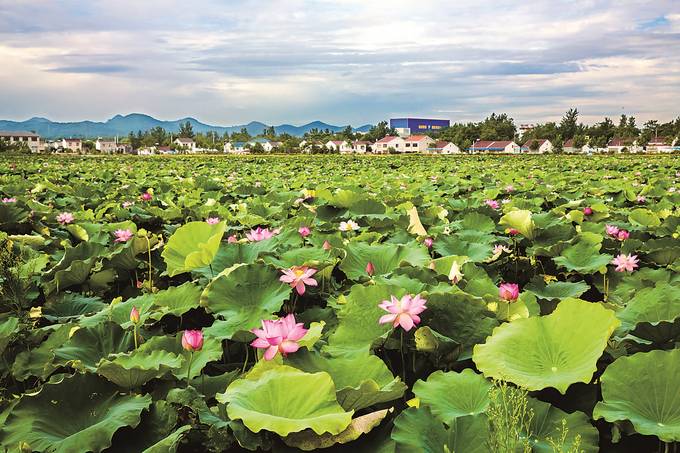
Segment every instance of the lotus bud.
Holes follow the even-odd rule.
[[[514,302],[519,296],[519,286],[514,283],[502,283],[499,287],[499,295],[500,299],[509,302]]]
[[[298,229],[298,233],[304,238],[310,235],[311,233],[310,227],[302,226]]]
[[[133,306],[133,307],[130,313],[130,321],[134,324],[138,324],[140,321],[140,314],[137,308]]]
[[[589,216],[593,214],[593,209],[590,207],[585,207],[583,210],[583,214],[587,216]]]
[[[203,335],[201,330],[186,330],[183,334],[181,342],[184,349],[190,352],[199,351],[202,349],[203,343]]]
[[[432,247],[434,241],[432,238],[428,237],[424,239],[423,243],[428,249]]]
[[[373,263],[369,261],[366,266],[365,270],[367,274],[371,277],[374,275],[375,269]]]
[[[332,247],[329,241],[327,240],[325,240],[322,246],[324,250],[329,251],[330,251]]]

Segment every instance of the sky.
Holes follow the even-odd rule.
[[[21,120],[40,115],[56,121],[105,120],[117,114],[144,113],[166,120],[192,117],[213,125],[243,124],[255,120],[270,124],[301,124],[315,120],[357,126],[399,116],[446,118],[456,121],[479,121],[492,112],[506,112],[518,123],[558,120],[568,108],[577,107],[582,121],[592,123],[606,116],[635,115],[639,124],[651,118],[668,121],[680,115],[680,0],[544,0],[528,1],[480,0],[341,0],[191,0],[118,0],[114,1],[0,0],[0,118]]]

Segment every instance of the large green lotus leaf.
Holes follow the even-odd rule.
[[[97,373],[105,377],[110,381],[119,386],[125,388],[130,389],[139,387],[152,379],[164,376],[169,370],[179,368],[182,364],[183,360],[180,356],[161,350],[155,350],[151,351],[138,349],[130,353],[124,353],[112,355],[100,362],[97,369]]]
[[[58,321],[62,322],[85,315],[94,314],[108,307],[99,297],[88,297],[78,293],[63,293],[47,302],[42,309],[42,314],[48,321]]]
[[[633,298],[629,301],[624,309],[617,314],[622,323],[622,327],[626,332],[631,330],[640,324],[647,324],[652,326],[640,326],[640,330],[645,332],[657,326],[657,335],[662,335],[664,330],[668,330],[668,324],[672,323],[680,317],[680,287],[676,285],[671,285],[667,283],[658,283],[654,288],[649,287],[643,288],[636,292]],[[654,341],[654,339],[643,333],[643,337]],[[663,327],[658,325],[663,323]]]
[[[164,316],[169,314],[179,317],[193,308],[198,308],[202,289],[196,285],[190,282],[186,282],[180,286],[174,286],[162,291],[155,293],[153,297],[153,305],[154,311],[151,315],[151,319],[159,320]]]
[[[562,300],[568,298],[578,298],[589,289],[589,285],[584,282],[575,282],[577,283],[559,281],[546,284],[542,278],[539,277],[532,280],[529,285],[525,286],[524,290],[533,293],[537,298],[550,300],[555,299]]]
[[[105,322],[94,326],[77,329],[71,338],[54,352],[57,363],[69,364],[75,368],[94,372],[100,360],[106,358],[111,354],[126,352],[134,347],[134,338],[132,332],[123,330],[117,323]]]
[[[417,408],[413,407],[407,409],[397,416],[394,421],[394,426],[391,436],[396,443],[396,452],[421,453],[443,453],[445,445],[449,442],[447,430],[443,423],[431,414],[428,408]]]
[[[331,358],[307,351],[303,351],[289,355],[285,362],[303,371],[311,373],[322,371],[327,372],[332,378],[337,391],[337,400],[345,410],[357,410],[380,403],[394,400],[402,396],[406,388],[399,378],[395,378],[381,359],[374,355],[360,354],[349,356]]]
[[[458,417],[451,422],[448,431],[448,438],[446,442],[447,451],[451,453],[461,452],[472,453],[488,453],[488,446],[487,442],[488,436],[488,419],[483,413],[478,415]]]
[[[58,365],[54,364],[54,353],[55,349],[63,345],[69,338],[69,333],[72,327],[72,324],[63,324],[54,330],[45,341],[44,341],[37,347],[23,351],[16,356],[12,365],[12,373],[15,379],[22,381],[26,380],[29,376],[37,376],[44,379],[57,369]]]
[[[279,311],[283,303],[289,296],[291,292],[291,288],[279,280],[281,274],[272,267],[261,263],[256,263],[225,270],[219,275],[206,287],[201,296],[200,301],[201,306],[225,319],[219,326],[213,325],[211,335],[217,338],[230,339],[237,331],[247,331],[260,325],[262,319],[271,319],[273,314]]]
[[[493,241],[494,236],[485,234],[476,239],[482,239],[487,238],[490,240],[482,241],[477,240],[469,241],[463,240],[460,235],[454,236],[444,236],[438,237],[433,246],[436,252],[443,256],[448,256],[452,255],[459,256],[466,256],[472,262],[482,262],[489,258],[492,254],[492,248],[489,243]]]
[[[264,261],[278,268],[289,268],[293,266],[307,266],[319,269],[335,261],[337,259],[327,251],[322,248],[317,248],[305,247],[290,250],[284,253],[279,257],[267,255],[263,257]]]
[[[133,307],[137,308],[140,314],[140,321],[143,325],[153,314],[152,309],[154,298],[153,294],[146,293],[136,297],[111,305],[107,309],[102,310],[91,316],[87,316],[81,319],[79,323],[80,327],[91,327],[109,321],[114,322],[125,328],[131,328],[132,324],[130,320],[130,313]]]
[[[379,283],[371,286],[353,285],[338,313],[339,324],[336,330],[329,339],[329,344],[326,349],[334,356],[345,352],[368,352],[373,342],[392,329],[391,324],[378,324],[379,317],[387,313],[378,306],[384,300],[390,300],[391,295],[400,298],[405,294],[405,290],[399,286]]]
[[[328,448],[338,444],[345,444],[352,441],[369,432],[381,422],[387,415],[391,409],[383,409],[354,418],[349,426],[343,431],[336,435],[328,434],[318,435],[311,430],[307,430],[296,433],[292,433],[283,439],[284,443],[289,446],[305,451],[310,451],[323,448]]]
[[[668,351],[656,350],[644,353],[639,353],[626,357],[621,357],[608,366],[601,378],[602,390],[602,401],[596,404],[593,414],[595,420],[602,418],[610,422],[629,420],[637,432],[644,435],[653,435],[665,442],[673,442],[680,441],[680,372],[680,348]]]
[[[530,443],[534,453],[555,453],[548,439],[558,441],[561,437],[563,419],[566,423],[567,433],[563,447],[567,449],[572,446],[576,437],[580,436],[580,451],[587,453],[594,453],[598,451],[599,435],[598,430],[591,424],[587,415],[578,411],[569,414],[549,404],[533,398],[529,398],[527,407],[533,411],[533,415],[530,425]]]
[[[474,347],[473,360],[479,369],[485,376],[511,382],[528,390],[539,390],[549,387],[554,387],[563,394],[571,384],[578,382],[589,382],[597,368],[596,363],[603,351],[611,334],[620,323],[613,312],[596,303],[591,303],[576,299],[566,299],[559,303],[554,312],[546,316],[521,319],[498,326],[484,344],[479,344]]]
[[[151,395],[123,395],[107,381],[92,374],[77,374],[56,384],[48,384],[36,395],[25,395],[13,409],[0,432],[3,446],[14,451],[21,441],[28,443],[33,451],[64,453],[93,451],[99,452],[109,447],[114,434],[118,429],[128,426],[136,427],[140,420],[141,412],[149,407],[152,401]]]
[[[562,251],[560,256],[553,258],[553,261],[557,264],[564,267],[569,270],[585,274],[594,273],[606,268],[612,259],[611,255],[599,253],[601,246],[600,244],[590,244],[585,241],[581,241],[575,245],[569,247]]]
[[[11,340],[13,335],[18,329],[19,319],[15,317],[9,317],[0,323],[0,356],[2,354]]]
[[[427,295],[427,308],[420,316],[422,320],[422,325],[428,326],[438,333],[455,341],[467,351],[474,345],[482,342],[498,324],[497,319],[488,310],[486,304],[482,299],[463,293],[456,293],[442,294],[438,293]]]
[[[535,236],[535,230],[536,226],[532,218],[532,213],[527,210],[513,210],[502,216],[498,224],[518,230],[523,236],[529,239],[533,239]]]
[[[351,242],[346,249],[347,254],[340,264],[340,268],[351,280],[358,280],[363,277],[367,277],[366,266],[370,261],[373,265],[375,270],[373,275],[385,275],[395,270],[405,262],[414,266],[425,266],[431,259],[425,247],[414,243],[397,245],[391,244],[370,244],[362,242]]]
[[[61,291],[71,286],[80,284],[86,281],[99,255],[103,249],[103,245],[87,242],[82,242],[75,247],[66,249],[65,253],[61,260],[51,269],[43,274],[44,285],[45,289],[48,294]]]
[[[640,208],[634,210],[629,214],[628,219],[631,224],[635,227],[642,227],[642,229],[649,228],[657,227],[661,225],[661,221],[658,216],[658,215],[648,209]]]
[[[496,230],[496,225],[493,219],[483,214],[475,212],[470,212],[465,215],[462,220],[461,225],[462,229],[474,230],[486,233],[491,233]]]
[[[189,368],[189,361],[191,353],[184,350],[181,344],[181,338],[184,332],[180,332],[175,336],[155,336],[140,347],[141,351],[151,352],[155,350],[162,350],[182,358],[180,365],[172,369],[172,374],[178,379],[186,379]],[[223,353],[221,341],[215,338],[209,336],[204,334],[204,341],[202,349],[193,353],[190,380],[200,375],[203,368],[210,362],[221,359]]]
[[[213,225],[201,221],[188,223],[177,229],[169,239],[162,254],[167,266],[167,272],[170,277],[196,269],[210,265],[215,257],[227,225],[223,222]]]
[[[317,434],[329,433],[334,435],[340,433],[348,427],[351,422],[353,411],[345,412],[337,402],[334,384],[329,374],[322,372],[310,374],[287,366],[280,366],[263,373],[256,379],[239,379],[230,384],[225,393],[215,396],[219,402],[227,404],[227,414],[231,420],[242,420],[246,427],[256,433],[264,429],[284,436],[310,428]]]
[[[429,375],[426,381],[418,380],[413,387],[413,392],[420,400],[420,404],[426,404],[441,421],[448,424],[455,418],[468,415],[474,415],[485,412],[489,404],[488,394],[492,384],[482,376],[469,369],[465,369],[461,373],[437,371]]]

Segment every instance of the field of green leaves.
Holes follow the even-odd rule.
[[[285,452],[325,448],[335,452],[677,452],[680,440],[680,160],[674,156],[578,157],[553,156],[383,157],[314,156],[117,158],[1,156],[0,161],[0,452],[213,452],[249,450]]]

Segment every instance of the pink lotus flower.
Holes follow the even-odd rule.
[[[485,200],[485,204],[491,208],[495,210],[499,209],[500,205],[499,204],[496,200],[492,200],[488,199],[489,200]]]
[[[140,321],[140,314],[138,310],[135,306],[133,306],[130,313],[129,317],[131,322],[134,324],[138,324]]]
[[[637,255],[632,255],[620,254],[612,260],[610,263],[616,265],[615,272],[633,272],[638,266],[639,261]]]
[[[261,227],[256,228],[258,229],[252,230],[246,234],[248,241],[253,242],[258,242],[264,240],[269,239],[276,235],[279,231],[278,229],[270,230],[267,228],[262,229]]]
[[[126,201],[122,203],[122,207],[126,209],[134,205],[135,203],[132,201]]]
[[[6,198],[2,198],[2,203],[6,204],[9,203],[16,203],[17,199],[14,197],[4,197]]]
[[[424,239],[423,243],[428,249],[432,247],[434,242],[434,241],[432,238],[428,237]]]
[[[510,253],[512,252],[512,250],[506,246],[501,244],[496,244],[493,249],[492,252],[493,255],[499,255],[503,253],[503,252]]]
[[[201,330],[185,330],[182,337],[181,343],[183,348],[189,352],[200,351],[203,345],[203,335]]]
[[[56,216],[56,219],[58,223],[62,225],[66,225],[72,223],[75,219],[73,214],[68,212],[63,212]]]
[[[227,242],[230,244],[237,243],[238,241],[236,235],[230,235],[228,238]]]
[[[616,236],[616,238],[620,241],[624,241],[628,239],[630,235],[630,233],[626,230],[620,229],[622,230],[619,230]]]
[[[509,228],[507,231],[507,233],[511,236],[515,236],[519,234],[520,233],[519,230],[518,230],[514,228]]]
[[[141,194],[140,198],[144,201],[150,201],[153,199],[153,195],[152,194],[148,192],[145,192]]]
[[[620,231],[618,227],[611,225],[606,225],[605,228],[606,234],[612,237],[616,238],[619,232]]]
[[[505,188],[506,193],[510,193],[515,191],[515,190],[514,186],[510,184],[511,185],[507,185]]]
[[[392,295],[390,301],[385,300],[380,303],[379,307],[390,313],[382,316],[379,320],[379,324],[392,323],[394,328],[400,326],[407,332],[416,325],[420,323],[420,318],[418,315],[426,309],[426,300],[421,298],[420,295],[413,296],[408,294],[399,299]]]
[[[333,248],[328,240],[325,240],[322,246],[323,249],[327,251],[329,251]]]
[[[266,350],[264,354],[265,361],[272,360],[279,352],[285,357],[287,354],[295,352],[299,349],[298,341],[304,337],[308,330],[304,328],[303,323],[296,323],[295,318],[293,314],[289,314],[284,318],[277,320],[262,320],[262,329],[253,329],[250,331],[258,337],[251,344],[253,347]]]
[[[295,288],[297,292],[300,296],[304,295],[306,289],[305,285],[312,286],[317,286],[318,283],[315,279],[311,278],[317,271],[317,269],[309,268],[305,266],[300,267],[298,266],[294,266],[289,269],[283,270],[284,275],[280,277],[280,281],[286,283],[290,284],[291,288]]]
[[[374,275],[375,269],[373,263],[369,261],[366,266],[365,270],[367,274],[371,277]]]
[[[642,204],[646,203],[646,197],[641,195],[637,196],[637,200],[636,198],[638,204]]]
[[[583,214],[587,216],[589,216],[593,214],[593,209],[590,207],[585,207],[583,210]]]
[[[519,296],[519,286],[514,283],[501,283],[499,287],[499,296],[501,300],[508,302],[512,302],[516,301]]]
[[[129,241],[133,236],[132,230],[128,229],[119,229],[114,231],[114,235],[116,238],[114,242],[118,242],[120,243]]]
[[[298,230],[298,234],[299,233],[301,237],[305,238],[311,234],[311,230],[310,228],[305,226],[301,226]]]
[[[219,223],[220,221],[219,217],[210,217],[206,219],[206,223],[210,225],[214,225]]]

